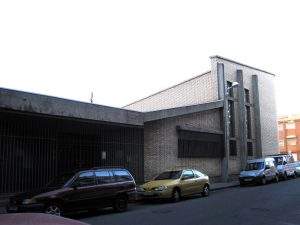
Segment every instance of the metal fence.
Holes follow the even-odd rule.
[[[6,193],[17,192],[42,187],[52,178],[62,173],[77,169],[96,167],[123,167],[131,171],[138,183],[143,180],[143,128],[112,124],[102,124],[92,121],[82,121],[66,118],[61,118],[7,111],[0,110],[0,193]]]

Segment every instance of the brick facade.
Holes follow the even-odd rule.
[[[295,161],[300,159],[300,115],[295,115],[293,116],[284,116],[279,118],[278,121],[279,144],[279,149],[281,153],[292,153],[294,156]]]
[[[182,159],[177,157],[178,153],[178,138],[176,130],[176,126],[181,125],[188,125],[192,127],[199,127],[208,129],[221,131],[221,125],[220,120],[221,110],[217,109],[197,113],[150,122],[144,124],[144,147],[145,179],[147,180],[151,178],[162,171],[177,168],[193,168],[198,169],[214,177],[217,177],[221,175],[220,159],[214,158],[209,159],[207,158],[196,158],[190,159],[186,158]]]

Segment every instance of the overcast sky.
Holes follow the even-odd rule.
[[[276,81],[278,114],[300,113],[299,89],[300,75],[299,59],[300,45],[300,17],[298,1],[255,0],[247,1],[212,1],[177,1],[173,0],[145,1],[115,0],[103,1],[66,1],[62,0],[41,1],[17,1],[9,0],[0,2],[0,87],[27,91],[83,101],[89,101],[91,91],[94,91],[94,103],[119,107],[209,70],[210,64],[209,56],[217,54],[229,58],[278,74]]]

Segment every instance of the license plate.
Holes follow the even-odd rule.
[[[244,181],[252,181],[252,179],[244,179]]]

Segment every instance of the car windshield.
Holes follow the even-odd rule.
[[[256,170],[260,170],[264,168],[264,162],[255,162],[251,163],[247,163],[246,170],[247,171]]]
[[[283,157],[274,157],[276,164],[277,165],[282,165],[283,163]]]
[[[67,181],[71,179],[74,175],[74,173],[64,173],[66,174],[62,174],[56,177],[50,181],[47,185],[47,187],[61,187],[66,184]]]
[[[174,179],[179,179],[181,175],[182,171],[167,171],[169,172],[164,172],[159,175],[155,178],[155,180],[159,180]]]

